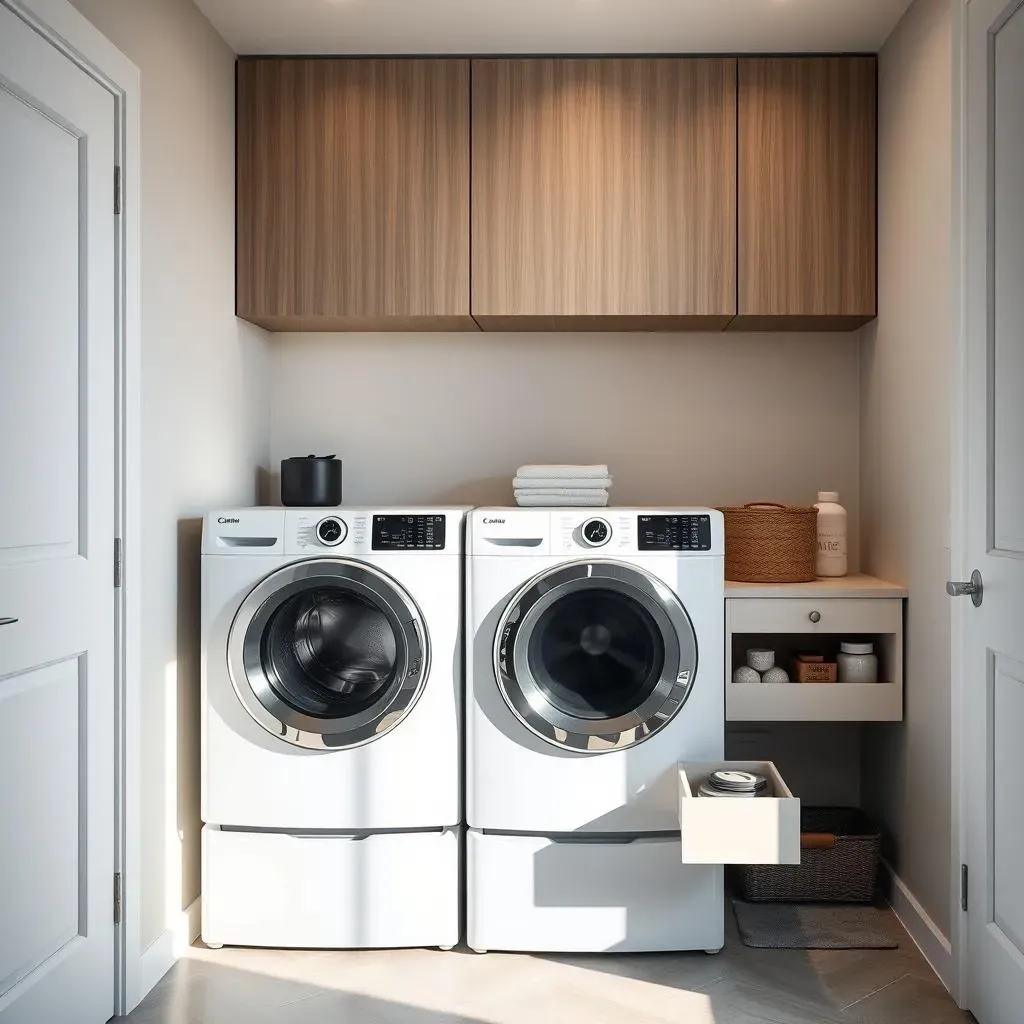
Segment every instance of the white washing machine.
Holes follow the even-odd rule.
[[[547,509],[493,508],[472,511],[467,532],[467,938],[473,949],[569,951],[719,949],[723,942],[723,869],[719,866],[684,866],[680,859],[677,763],[682,760],[715,761],[724,757],[724,525],[721,513],[708,509]]]
[[[459,938],[461,633],[464,509],[258,509],[211,512],[204,521],[202,565],[202,937],[210,944],[326,948],[454,945]]]

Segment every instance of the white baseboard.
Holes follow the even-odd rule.
[[[201,901],[198,897],[191,905],[180,913],[174,927],[166,929],[142,954],[139,960],[139,1001],[145,998],[171,968],[177,960],[183,956],[191,944],[199,937],[201,924]]]
[[[911,891],[885,859],[881,862],[892,883],[890,904],[896,916],[945,987],[953,994],[956,987],[953,983],[955,978],[954,960],[951,943],[934,922]]]
[[[138,997],[140,1003],[171,968],[176,960],[174,934],[173,929],[167,929],[144,950],[139,959],[138,980],[139,978]]]
[[[174,934],[174,950],[176,959],[183,956],[191,944],[199,937],[201,929],[201,898],[197,897],[186,909],[181,912]]]

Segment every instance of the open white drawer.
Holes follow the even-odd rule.
[[[758,761],[719,761],[715,762],[679,762],[679,817],[681,833],[681,855],[683,864],[800,864],[800,800],[794,796],[772,762]],[[764,775],[769,781],[772,795],[753,798],[702,798],[697,795],[699,788],[712,772],[722,769],[744,770]]]

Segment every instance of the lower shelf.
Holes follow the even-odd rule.
[[[737,684],[730,682],[726,684],[726,720],[731,721],[846,721],[857,722],[901,721],[903,717],[903,703],[902,686],[892,683],[854,684],[840,683]]]

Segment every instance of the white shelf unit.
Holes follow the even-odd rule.
[[[903,603],[907,592],[901,587],[865,575],[806,584],[786,585],[727,584],[726,593],[726,717],[728,721],[822,721],[876,722],[903,720]],[[874,684],[821,683],[741,684],[732,683],[733,668],[743,663],[747,647],[763,647],[777,650],[777,663],[789,671],[791,657],[804,650],[819,650],[832,660],[842,640],[873,642],[878,656],[880,681]]]

